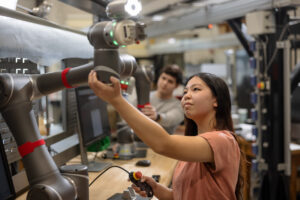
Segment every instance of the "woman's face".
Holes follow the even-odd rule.
[[[187,118],[189,118],[195,121],[196,119],[202,120],[206,117],[208,117],[213,113],[211,112],[215,112],[215,107],[217,107],[217,102],[210,89],[203,80],[198,77],[196,76],[189,80],[184,90],[184,94],[182,99],[181,102],[184,112]]]

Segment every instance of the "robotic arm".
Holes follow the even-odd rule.
[[[88,75],[91,69],[95,70],[100,80],[108,83],[111,75],[118,77],[129,76],[133,74],[137,68],[136,60],[131,56],[127,55],[119,55],[118,50],[118,46],[131,44],[145,38],[144,30],[144,26],[131,20],[124,20],[120,21],[107,21],[101,22],[92,27],[87,35],[90,42],[94,47],[94,62],[74,68],[67,68],[61,72],[57,72],[37,75],[0,74],[0,111],[16,140],[20,154],[22,158],[29,182],[31,187],[28,193],[27,199],[32,200],[44,199],[45,200],[84,200],[89,199],[87,166],[78,165],[64,166],[59,170],[48,151],[44,141],[41,137],[35,117],[32,108],[32,100],[37,99],[45,95],[67,88],[75,87],[87,83]],[[127,1],[114,1],[112,5],[108,5],[107,10],[110,11],[117,5],[125,5]]]
[[[123,160],[127,160],[131,159],[135,157],[144,157],[144,150],[138,151],[134,142],[134,135],[132,130],[124,120],[117,123],[117,140],[118,144],[117,149],[112,150],[107,152],[107,154],[103,154],[103,158],[118,158]],[[150,96],[151,84],[153,80],[153,73],[152,69],[142,66],[135,70],[132,76],[135,78],[135,82],[137,97],[137,108],[141,108],[150,103]]]

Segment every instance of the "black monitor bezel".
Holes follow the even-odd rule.
[[[13,182],[12,180],[11,171],[10,173],[8,162],[4,148],[4,147],[3,143],[1,142],[0,146],[0,151],[3,165],[7,179],[7,181],[9,185],[8,185],[10,189],[12,194],[5,199],[3,200],[12,200],[16,198],[16,195]],[[0,137],[1,141],[2,141],[2,138],[0,134]]]
[[[79,121],[80,122],[78,122],[80,126],[79,127],[81,132],[80,136],[81,135],[84,147],[87,147],[96,142],[106,137],[106,136],[110,136],[111,130],[109,123],[107,107],[106,108],[105,106],[106,110],[104,110],[101,108],[99,108],[101,112],[101,116],[107,116],[105,117],[101,117],[102,120],[103,134],[100,135],[96,137],[91,140],[87,140],[85,137],[85,136],[82,123],[83,123],[83,121],[81,117],[80,110],[79,98],[79,91],[82,90],[89,90],[93,91],[87,86],[82,86],[75,88],[76,99],[77,105],[77,113]],[[107,103],[102,100],[99,97],[98,99],[100,103],[101,101],[101,104],[107,106],[107,104]]]

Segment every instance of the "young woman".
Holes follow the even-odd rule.
[[[121,116],[135,132],[141,140],[158,153],[179,160],[173,176],[173,181],[172,190],[157,183],[151,177],[143,177],[141,181],[146,181],[152,188],[155,196],[159,199],[167,199],[190,200],[194,199],[227,200],[242,199],[241,192],[242,186],[241,165],[243,159],[236,137],[233,132],[233,125],[231,117],[231,105],[229,93],[227,86],[223,80],[211,74],[204,73],[200,73],[189,78],[184,90],[184,95],[181,102],[185,114],[186,124],[185,136],[175,135],[170,135],[158,124],[151,120],[127,102],[121,95],[119,81],[115,78],[111,78],[112,86],[108,86],[97,80],[96,73],[92,71],[89,75],[89,86],[92,88],[96,95],[114,106]],[[135,191],[145,197],[145,192],[134,186]]]

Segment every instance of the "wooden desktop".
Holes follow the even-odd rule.
[[[154,152],[150,149],[147,149],[147,158],[136,158],[129,160],[119,160],[103,159],[97,158],[96,161],[104,161],[111,162],[115,165],[120,166],[124,168],[129,171],[141,171],[143,175],[149,176],[156,175],[160,175],[160,183],[168,187],[171,182],[173,171],[176,165],[177,161],[173,159],[160,155]],[[128,180],[128,174],[122,170],[118,168],[111,168],[100,177],[95,182],[89,189],[89,199],[92,200],[107,199],[112,196],[116,193],[123,193],[123,191],[128,189],[132,185]],[[136,162],[141,159],[147,159],[151,161],[151,165],[148,167],[140,167],[135,165]],[[89,177],[91,183],[100,172],[89,172]],[[80,157],[77,157],[73,159],[67,164],[76,164],[80,163]],[[19,200],[25,200],[27,194],[25,193],[17,198],[15,199]],[[94,153],[89,153],[89,159],[94,157]],[[101,157],[101,154],[96,156]]]
[[[142,158],[137,158],[130,160],[125,161],[123,160],[113,160],[113,165],[121,166],[122,167],[129,171],[141,171],[143,175],[149,176],[156,175],[160,175],[160,183],[167,186],[171,183],[173,171],[177,162],[176,160],[160,155],[154,152],[150,149],[147,150],[147,155],[146,159],[151,160],[151,165],[148,167],[139,167],[134,164]],[[125,172],[120,169],[116,168],[111,168],[98,179],[89,189],[90,193],[90,200],[102,199],[106,199],[112,196],[116,193],[121,193],[132,185],[128,180],[128,176]],[[94,178],[100,173],[94,173],[90,172],[89,175],[90,181],[94,180]]]

